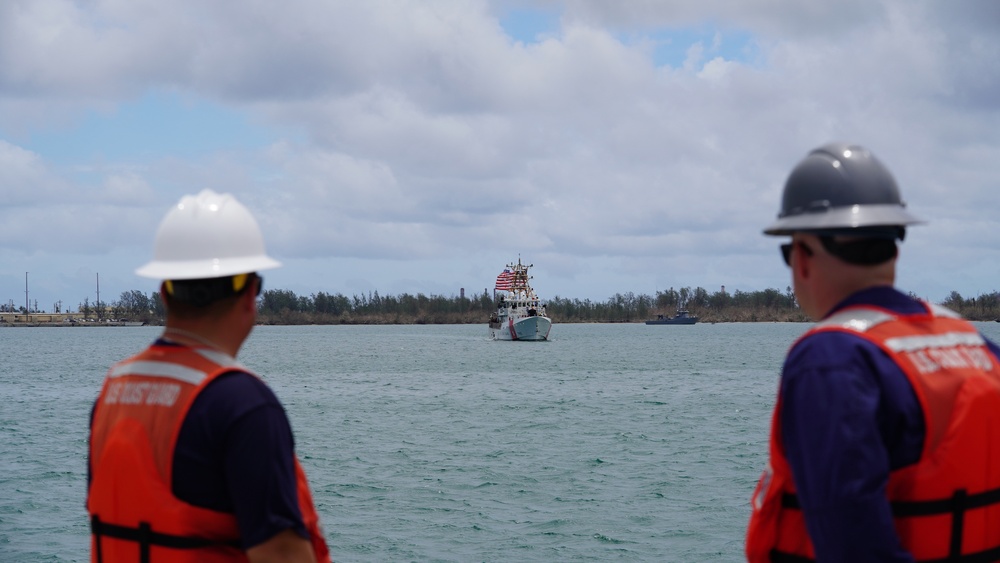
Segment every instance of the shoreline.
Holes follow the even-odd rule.
[[[0,328],[26,328],[49,327],[127,327],[152,326],[159,326],[141,322],[119,321],[95,322],[71,322],[60,321],[56,322],[0,322]]]

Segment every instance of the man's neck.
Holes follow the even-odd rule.
[[[211,323],[195,323],[172,320],[168,318],[163,335],[167,339],[191,346],[209,347],[235,358],[244,340],[233,338],[233,331],[220,330]]]

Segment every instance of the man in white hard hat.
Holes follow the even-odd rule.
[[[765,234],[792,238],[782,249],[799,305],[817,324],[792,346],[784,363],[772,424],[769,463],[754,494],[746,549],[749,561],[996,561],[1000,554],[1000,349],[954,312],[913,298],[894,288],[898,240],[902,240],[907,226],[921,222],[906,210],[892,175],[868,150],[855,144],[832,143],[813,150],[795,167],[785,183],[781,213]]]
[[[147,350],[110,368],[92,414],[89,459],[88,511],[91,518],[93,562],[175,562],[270,561],[325,562],[330,560],[305,475],[294,453],[294,441],[288,418],[275,395],[262,380],[236,361],[235,356],[254,326],[262,280],[257,272],[281,265],[266,254],[259,227],[250,212],[230,195],[205,190],[195,196],[184,197],[164,218],[156,235],[154,260],[137,270],[138,275],[162,280],[161,291],[167,313],[165,331]]]

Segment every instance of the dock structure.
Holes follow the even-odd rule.
[[[7,327],[66,327],[89,326],[141,326],[145,324],[141,322],[106,319],[85,318],[83,313],[26,313],[5,312],[0,314],[0,328]]]

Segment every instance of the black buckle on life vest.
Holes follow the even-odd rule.
[[[102,537],[106,537],[139,543],[140,563],[150,563],[150,546],[165,547],[175,549],[194,549],[210,547],[229,547],[241,550],[238,540],[218,541],[204,538],[180,536],[154,532],[149,522],[141,522],[138,527],[121,526],[104,522],[96,514],[91,516],[91,531],[95,538],[95,555],[98,563],[103,563],[103,558],[101,544]]]

